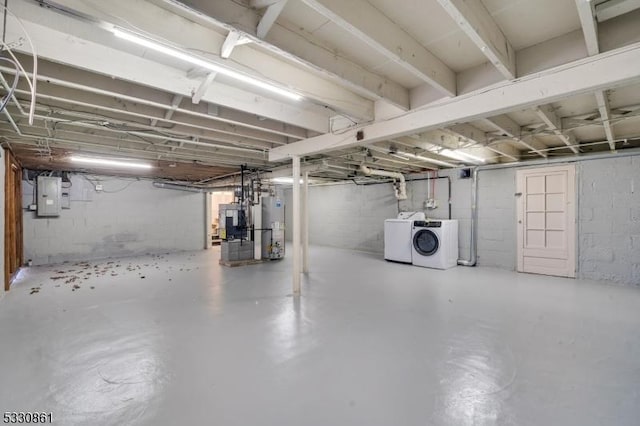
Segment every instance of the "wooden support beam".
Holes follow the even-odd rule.
[[[511,80],[516,77],[516,58],[515,51],[481,1],[482,0],[438,0],[438,2],[449,14],[462,30],[469,37],[506,79]]]
[[[281,0],[276,3],[272,4],[268,6],[257,27],[256,33],[258,38],[264,39],[269,31],[272,27],[280,14],[284,8],[288,0]]]
[[[489,117],[483,121],[488,124],[504,135],[515,140],[522,145],[544,158],[548,157],[545,151],[540,151],[547,147],[541,142],[533,137],[528,138],[529,142],[521,137],[521,129],[518,124],[506,115],[497,115],[499,116]]]
[[[291,155],[310,155],[360,145],[364,145],[401,136],[404,136],[502,114],[512,110],[531,108],[542,103],[550,103],[581,94],[633,84],[640,82],[640,42],[625,47],[543,71],[512,82],[508,82],[474,93],[409,112],[401,116],[374,123],[338,134],[326,134],[272,149],[269,153],[269,160],[274,161],[286,158]]]
[[[389,59],[425,82],[435,87],[446,95],[451,96],[456,96],[456,84],[455,73],[437,57],[427,50],[413,38],[381,12],[365,0],[301,0],[307,5],[333,22]]]
[[[559,138],[575,153],[579,153],[579,149],[575,147],[576,141],[575,137],[572,135],[563,133],[561,126],[561,120],[553,110],[550,105],[543,105],[534,109],[535,112],[546,125],[549,130],[550,130]]]

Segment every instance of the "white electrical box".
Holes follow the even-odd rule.
[[[61,203],[61,177],[38,176],[37,181],[37,215],[47,217],[60,215]]]

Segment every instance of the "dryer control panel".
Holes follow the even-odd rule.
[[[443,227],[442,226],[442,222],[440,221],[414,221],[413,225],[416,227],[437,228]]]

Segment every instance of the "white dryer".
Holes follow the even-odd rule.
[[[384,257],[386,260],[405,263],[412,263],[412,245],[411,241],[412,235],[412,228],[414,220],[425,221],[425,216],[423,212],[401,212],[396,219],[386,219],[384,225]]]
[[[447,269],[456,266],[459,254],[458,245],[458,220],[428,220],[426,221],[414,221],[412,225],[412,264],[418,266],[439,269]]]

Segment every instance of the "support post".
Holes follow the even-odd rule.
[[[309,247],[309,217],[308,194],[309,172],[305,171],[303,175],[302,200],[302,216],[301,220],[302,224],[302,262],[303,266],[302,269],[303,273],[308,274],[309,272],[309,261],[308,257]]]
[[[301,250],[300,197],[300,157],[294,155],[292,158],[292,186],[293,210],[292,214],[293,228],[293,273],[293,295],[300,296],[301,274]]]

